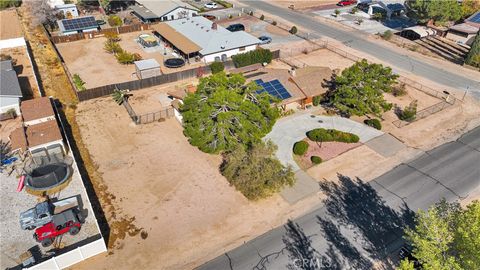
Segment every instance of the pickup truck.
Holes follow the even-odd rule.
[[[52,221],[54,215],[61,213],[69,209],[73,208],[78,207],[78,201],[77,197],[72,197],[54,202],[48,201],[38,203],[35,207],[28,210],[20,214],[20,225],[23,230],[32,230],[36,228],[44,225]]]

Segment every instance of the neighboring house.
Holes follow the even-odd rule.
[[[13,108],[18,116],[21,114],[20,107],[20,101],[22,97],[22,93],[18,79],[17,74],[13,68],[11,60],[0,61],[0,113],[5,113]]]
[[[423,38],[425,38],[431,36],[435,36],[437,33],[437,31],[429,27],[421,26],[414,26],[412,27],[405,28],[398,34],[401,36],[407,39],[412,40],[417,40]]]
[[[59,27],[60,31],[62,35],[68,35],[87,32],[96,31],[99,29],[98,23],[96,21],[94,16],[87,16],[83,17],[79,17],[71,19],[68,19],[58,20],[57,23]]]
[[[201,16],[181,19],[160,23],[150,26],[162,40],[171,44],[173,48],[177,50],[184,58],[199,57],[206,63],[217,61],[225,61],[232,56],[237,54],[255,50],[260,42],[257,38],[243,31],[232,32]]]
[[[63,13],[63,14],[66,19],[70,19],[75,18],[79,16],[78,10],[75,4],[63,4],[59,5],[55,5],[55,10],[56,10]]]
[[[470,46],[473,42],[476,36],[480,30],[480,10],[468,18],[463,23],[455,25],[449,28],[446,38],[447,38],[458,43],[466,44],[466,45]]]
[[[26,127],[46,122],[51,121],[56,119],[55,116],[50,99],[47,97],[42,97],[24,101],[21,104],[21,108],[23,120]]]
[[[62,136],[56,120],[55,120],[33,125],[26,128],[26,136],[28,144],[28,149],[31,153],[36,150],[44,148],[45,149],[55,146],[60,145],[65,153],[65,148],[63,142],[63,138]]]
[[[144,22],[149,23],[147,22],[165,21],[174,20],[189,17],[196,16],[198,12],[195,8],[185,3],[178,0],[164,0],[160,1],[144,0],[137,0],[135,5],[131,6],[132,13]]]
[[[10,9],[8,10],[4,10],[0,11],[0,49],[13,48],[22,46],[26,46],[26,43],[23,34],[22,28],[15,9]]]

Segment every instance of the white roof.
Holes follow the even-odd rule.
[[[238,48],[258,44],[261,42],[257,38],[243,31],[232,32],[218,25],[216,30],[212,30],[212,22],[202,16],[194,16],[196,17],[186,18],[165,22],[168,25],[189,39],[194,43],[201,47],[200,54],[205,56],[211,54]]]
[[[433,29],[423,26],[414,26],[412,27],[404,28],[403,31],[408,30],[414,31],[415,32],[419,34],[421,38],[428,36],[437,34],[435,33],[437,32]]]
[[[137,0],[136,2],[148,9],[158,17],[161,17],[166,14],[174,10],[179,7],[184,7],[190,9],[194,9],[194,8],[186,3],[182,2],[178,0]]]
[[[160,64],[154,59],[144,59],[146,60],[135,61],[134,63],[139,70],[146,70],[156,68],[160,68]]]

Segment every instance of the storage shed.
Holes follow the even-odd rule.
[[[143,79],[157,76],[161,75],[161,73],[160,64],[154,59],[148,59],[144,60],[136,61],[134,62],[137,76],[139,79]]]

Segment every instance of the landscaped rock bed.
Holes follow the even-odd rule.
[[[312,141],[307,138],[303,140],[309,144],[308,150],[303,156],[294,155],[294,159],[297,163],[302,169],[308,169],[314,165],[311,160],[311,156],[319,156],[322,160],[324,162],[333,158],[352,149],[362,145],[362,143],[354,143],[332,142],[325,142],[321,143]]]

